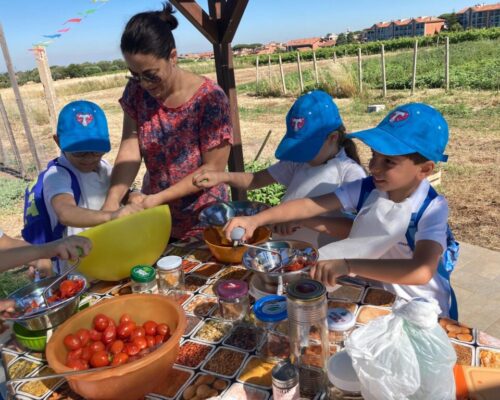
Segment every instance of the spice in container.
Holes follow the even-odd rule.
[[[139,265],[131,268],[131,285],[133,293],[157,293],[158,289],[156,279],[156,271],[152,266],[148,265]]]
[[[180,287],[184,284],[184,272],[182,268],[182,258],[178,256],[167,256],[159,259],[156,264],[158,275],[158,286],[160,294],[166,294],[171,289],[176,289]]]
[[[192,341],[185,341],[180,347],[178,355],[175,363],[191,368],[196,368],[202,363],[213,348],[213,346]]]
[[[245,365],[237,378],[239,382],[247,383],[266,388],[271,388],[272,384],[271,372],[276,363],[274,363],[263,360],[258,357],[252,356],[247,361]]]
[[[248,284],[246,282],[239,280],[221,280],[215,288],[215,292],[218,298],[219,308],[222,318],[226,320],[235,321],[243,319],[249,310]]]
[[[343,350],[330,357],[327,364],[329,384],[328,391],[328,400],[362,400],[363,398],[361,394],[361,385],[352,364],[352,359],[345,350]]]
[[[297,400],[300,398],[299,381],[299,377],[297,368],[287,360],[276,364],[272,370],[272,384],[273,400]]]
[[[228,348],[220,347],[211,357],[207,362],[202,368],[204,371],[213,373],[228,377],[234,377],[246,357],[246,353],[234,350]]]
[[[257,345],[258,337],[258,332],[256,328],[251,326],[243,325],[237,325],[233,330],[228,338],[224,342],[225,345],[235,347],[245,351],[253,351]]]
[[[232,325],[215,319],[207,319],[204,323],[198,330],[194,336],[194,338],[211,343],[219,343],[227,333]]]
[[[329,340],[330,346],[338,346],[338,348],[344,348],[344,342],[348,337],[352,331],[355,325],[356,320],[354,314],[347,310],[343,308],[334,308],[328,310],[328,320]]]

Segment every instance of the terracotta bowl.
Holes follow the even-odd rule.
[[[242,261],[243,255],[248,248],[244,246],[239,246],[233,247],[232,244],[228,245],[224,244],[226,238],[222,238],[219,231],[213,227],[206,227],[203,233],[204,240],[212,254],[217,260],[223,263],[241,263]],[[271,235],[271,231],[266,227],[258,227],[255,231],[251,239],[247,242],[254,245],[268,241]]]
[[[96,314],[102,313],[117,321],[124,312],[128,313],[136,323],[141,324],[149,320],[153,320],[159,323],[166,323],[170,328],[172,335],[169,340],[153,352],[140,359],[118,367],[102,371],[67,378],[71,389],[86,399],[97,400],[135,400],[143,398],[146,394],[152,392],[168,379],[171,370],[178,353],[180,340],[186,326],[186,317],[183,309],[173,301],[164,296],[145,294],[132,294],[103,301],[76,314],[58,327],[50,339],[46,349],[46,356],[49,365],[57,374],[71,370],[64,365],[66,359],[67,351],[62,341],[66,335],[74,332],[81,328],[90,328],[93,319]]]

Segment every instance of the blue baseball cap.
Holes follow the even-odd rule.
[[[445,162],[449,158],[444,153],[449,137],[448,125],[441,113],[429,105],[421,103],[410,103],[398,107],[392,111],[374,128],[349,134],[347,138],[357,138],[377,152],[389,156],[394,156],[418,153],[429,160],[437,162],[441,161]]]
[[[111,147],[110,144],[108,126],[106,117],[103,111],[97,104],[88,101],[80,100],[69,103],[63,107],[59,115],[57,129],[57,134],[61,150],[65,152],[109,152]]]
[[[275,157],[280,160],[299,162],[307,162],[312,160],[317,155],[329,134],[336,130],[343,124],[337,107],[332,97],[328,94],[319,90],[315,90],[303,95],[297,99],[287,114],[286,119],[287,130],[284,137],[278,146],[275,153]]]

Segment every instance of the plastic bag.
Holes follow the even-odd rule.
[[[453,375],[453,367],[456,361],[456,355],[444,331],[437,322],[440,309],[435,300],[414,299],[409,302],[398,300],[393,307],[393,314],[378,318],[366,325],[355,330],[346,341],[345,345],[361,384],[363,397],[367,400],[376,400],[405,399],[418,400],[422,399],[446,400],[455,398],[455,385]]]

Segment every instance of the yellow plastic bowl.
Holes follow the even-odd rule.
[[[141,264],[153,264],[161,255],[167,246],[171,231],[171,217],[169,207],[162,205],[111,221],[89,229],[78,234],[92,240],[93,245],[91,253],[82,259],[78,270],[87,277],[107,281],[117,281],[130,276],[130,271],[133,266]]]

